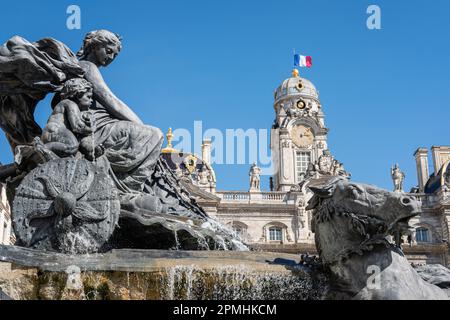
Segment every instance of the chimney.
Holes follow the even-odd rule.
[[[427,148],[419,148],[415,151],[414,156],[416,161],[417,175],[418,179],[419,189],[420,192],[424,192],[424,188],[427,181],[428,181],[429,175],[428,156],[428,152]]]
[[[442,167],[445,162],[450,159],[450,147],[442,146],[432,146],[432,153],[434,169],[434,173],[437,174]]]
[[[206,163],[210,165],[211,163],[211,140],[209,139],[204,139],[202,145],[202,160]]]

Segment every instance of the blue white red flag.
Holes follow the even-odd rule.
[[[312,67],[312,57],[310,56],[305,56],[297,54],[294,54],[294,66],[302,67],[306,67],[308,68]]]

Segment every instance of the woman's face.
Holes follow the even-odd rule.
[[[99,65],[106,66],[110,64],[115,58],[118,55],[119,51],[119,47],[115,44],[108,44],[104,45],[98,45],[94,50],[95,56]]]

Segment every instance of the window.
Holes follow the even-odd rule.
[[[425,228],[421,227],[416,229],[416,241],[419,242],[430,242],[429,235],[429,230]]]
[[[241,226],[232,225],[234,226],[232,226],[233,231],[241,236],[243,235],[243,230]]]
[[[269,240],[272,241],[282,241],[282,229],[279,227],[272,227],[270,228],[269,229]]]
[[[241,222],[235,221],[234,222],[229,224],[232,229],[242,240],[247,241],[248,239],[247,229],[247,225]]]
[[[297,152],[296,157],[297,180],[299,183],[302,179],[301,178],[302,174],[306,173],[307,170],[311,159],[310,153],[308,152]]]

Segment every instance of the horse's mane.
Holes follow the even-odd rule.
[[[349,209],[342,205],[335,203],[332,198],[319,198],[318,203],[313,212],[313,219],[312,224],[333,223],[333,216],[346,218],[350,220],[349,225],[351,229],[346,232],[355,232],[361,236],[361,243],[355,243],[353,247],[346,248],[335,254],[335,260],[341,261],[348,259],[351,255],[356,254],[362,255],[365,252],[372,251],[375,245],[383,245],[387,247],[391,247],[394,245],[386,239],[387,224],[382,220],[375,217],[360,213],[351,212]],[[320,255],[322,250],[320,241],[316,241],[316,245]],[[314,227],[314,233],[318,229]]]

